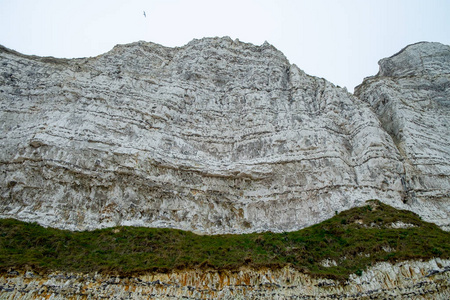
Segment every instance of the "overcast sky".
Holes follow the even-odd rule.
[[[378,60],[394,54],[409,44],[421,41],[432,41],[450,44],[450,0],[330,0],[300,1],[278,0],[274,1],[250,0],[227,0],[223,1],[205,0],[126,0],[122,1],[116,0],[0,0],[0,44],[25,54],[60,57],[81,57],[94,56],[107,52],[115,45],[142,40],[154,42],[167,46],[182,46],[194,38],[226,36],[259,45],[267,41],[283,52],[291,63],[295,63],[308,74],[323,77],[337,85],[344,86],[350,91],[366,77],[378,73]]]

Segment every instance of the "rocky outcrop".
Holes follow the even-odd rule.
[[[417,43],[407,47],[391,57],[383,59],[379,62],[380,70],[376,76],[366,78],[362,84],[355,89],[355,95],[370,104],[379,117],[384,128],[392,137],[400,153],[404,169],[402,177],[402,183],[405,193],[404,201],[411,210],[418,212],[422,210],[421,215],[425,219],[439,224],[448,230],[450,226],[450,89],[450,47],[437,43]]]
[[[169,48],[146,42],[117,46],[110,52],[93,58],[67,60],[24,56],[2,48],[0,65],[1,137],[0,156],[1,216],[36,222],[50,226],[75,230],[120,225],[171,227],[207,233],[295,230],[328,218],[337,212],[358,205],[371,198],[377,198],[398,207],[403,193],[401,180],[404,170],[396,147],[368,105],[323,79],[308,76],[271,45],[256,46],[225,38],[194,40],[181,48]]]
[[[412,261],[394,264],[386,263],[379,263],[363,272],[361,276],[353,275],[345,282],[321,278],[314,278],[288,267],[276,270],[266,269],[261,270],[243,269],[235,271],[193,270],[180,271],[164,274],[145,274],[135,277],[123,277],[94,274],[75,274],[55,273],[43,275],[30,271],[24,272],[11,271],[0,276],[0,299],[98,299],[102,298],[115,299],[253,299],[386,299],[448,299],[450,295],[450,260],[435,259],[427,262]]]
[[[1,192],[0,215],[60,228],[78,230],[120,225],[171,227],[206,233],[237,233],[268,230],[277,231],[295,230],[321,221],[340,211],[362,204],[369,199],[376,198],[393,206],[414,210],[429,220],[443,224],[448,213],[443,185],[448,182],[448,143],[446,134],[433,132],[432,136],[444,145],[430,155],[434,177],[414,187],[412,175],[401,159],[413,159],[416,147],[407,151],[391,138],[389,126],[384,117],[381,122],[368,104],[323,79],[308,76],[271,45],[256,46],[225,38],[208,38],[194,41],[180,48],[169,48],[146,42],[117,46],[111,51],[98,57],[72,60],[26,56],[4,48],[0,49],[0,186]],[[394,74],[398,68],[390,65],[386,74]],[[439,121],[426,118],[433,124]]]

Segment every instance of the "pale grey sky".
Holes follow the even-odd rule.
[[[228,0],[224,1],[204,0],[106,0],[0,0],[0,44],[25,54],[60,57],[79,57],[94,56],[107,52],[115,45],[142,40],[154,42],[167,46],[181,46],[196,38],[219,36],[228,36],[259,45],[266,40],[284,53],[291,63],[295,63],[308,74],[323,77],[337,85],[344,86],[350,91],[366,77],[378,73],[378,60],[396,53],[406,45],[420,41],[432,41],[450,44],[450,0],[319,0],[311,1],[277,0],[273,1],[253,0]]]

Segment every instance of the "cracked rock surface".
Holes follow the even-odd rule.
[[[401,54],[384,61],[379,75],[366,80],[356,93],[363,101],[323,79],[309,76],[288,61],[282,53],[267,43],[257,46],[226,38],[204,38],[175,49],[145,42],[117,46],[108,53],[93,58],[65,59],[26,56],[5,48],[0,49],[0,216],[38,222],[43,225],[73,230],[92,229],[120,225],[179,228],[209,234],[296,230],[329,218],[337,212],[362,204],[367,200],[376,198],[395,207],[413,210],[428,220],[443,225],[448,224],[449,153],[448,116],[448,75],[438,70],[425,74],[429,67],[448,66],[448,53],[443,50],[438,62],[434,62],[434,52],[423,62],[402,63]],[[382,90],[387,95],[403,95],[403,102],[392,96],[392,109],[375,108]],[[423,121],[405,118],[404,112],[418,118],[416,110],[401,106],[404,101],[414,103],[417,95],[417,104],[423,111]],[[423,91],[427,96],[426,101],[418,96]],[[408,48],[403,53],[416,53]]]
[[[450,131],[450,46],[434,43],[423,42],[408,46],[396,54],[379,62],[380,70],[376,76],[366,78],[364,82],[355,89],[355,95],[371,105],[379,117],[384,128],[392,137],[401,155],[404,171],[402,178],[402,183],[405,193],[404,202],[425,219],[437,223],[445,229],[450,229]],[[427,212],[429,207],[434,208]]]
[[[386,262],[379,263],[365,271],[359,276],[353,274],[346,282],[323,278],[315,278],[291,268],[257,270],[246,268],[234,271],[220,271],[214,270],[206,271],[192,270],[176,271],[164,274],[156,273],[143,274],[135,277],[125,277],[96,274],[79,274],[55,272],[41,275],[30,270],[26,272],[11,271],[0,275],[0,285],[1,297],[7,299],[170,299],[450,299],[450,260],[433,259],[429,261],[410,261],[394,264]]]

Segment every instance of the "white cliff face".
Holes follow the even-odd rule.
[[[419,43],[409,46],[393,56],[379,61],[380,71],[376,76],[368,78],[354,91],[356,95],[371,105],[379,117],[385,129],[392,137],[401,154],[404,168],[404,174],[402,180],[405,196],[404,201],[409,209],[419,213],[425,220],[437,223],[446,229],[450,229],[450,82],[450,46],[443,45],[438,43]]]
[[[394,142],[369,105],[323,79],[308,76],[271,45],[256,46],[225,38],[194,40],[181,48],[169,48],[146,42],[117,46],[108,53],[92,58],[68,60],[25,56],[6,49],[0,49],[0,157],[1,217],[12,217],[49,226],[75,230],[124,225],[178,228],[206,233],[237,233],[270,230],[275,231],[295,230],[322,221],[340,211],[362,204],[369,199],[376,198],[393,206],[412,209],[434,221],[442,222],[441,202],[429,202],[416,191],[416,202],[401,202],[411,194],[403,187],[412,180],[401,159],[406,155],[399,152]],[[435,152],[435,169],[446,168],[440,152]],[[439,120],[430,119],[434,125]]]
[[[0,283],[1,297],[7,299],[98,299],[102,298],[115,299],[320,299],[450,299],[450,260],[433,259],[429,261],[408,261],[395,264],[379,263],[363,272],[361,276],[353,275],[345,282],[322,278],[315,278],[289,267],[278,269],[263,269],[257,270],[245,268],[236,271],[194,270],[175,271],[163,274],[157,273],[142,274],[135,277],[113,276],[97,274],[67,274],[59,272],[41,275],[32,271],[24,272],[11,271],[0,275]]]

